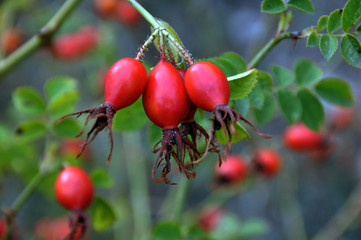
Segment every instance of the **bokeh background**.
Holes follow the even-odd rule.
[[[276,177],[269,179],[255,177],[246,181],[241,193],[226,195],[234,190],[225,191],[222,196],[214,197],[215,185],[213,177],[213,168],[217,161],[216,156],[210,156],[197,169],[197,178],[188,181],[188,191],[184,198],[185,205],[183,214],[185,223],[196,223],[197,215],[206,201],[221,201],[223,210],[237,217],[241,224],[253,222],[256,234],[252,234],[244,239],[309,239],[322,229],[346,201],[353,190],[359,185],[361,170],[359,98],[359,84],[360,70],[349,65],[343,60],[339,49],[328,63],[318,49],[306,48],[306,40],[299,40],[293,49],[292,40],[284,40],[270,52],[258,68],[268,72],[271,64],[278,64],[291,70],[298,59],[310,58],[321,67],[325,76],[340,77],[351,84],[354,96],[356,113],[352,125],[334,135],[335,150],[332,155],[321,161],[316,161],[306,154],[296,154],[286,149],[282,142],[282,134],[287,124],[278,112],[271,122],[264,126],[258,126],[261,131],[271,134],[274,138],[265,140],[255,135],[251,140],[245,140],[233,146],[233,152],[241,155],[250,162],[252,155],[258,147],[271,146],[278,150],[283,158],[283,168]],[[109,68],[116,60],[126,57],[135,57],[137,50],[150,34],[149,24],[143,20],[135,26],[126,26],[113,18],[103,20],[94,11],[93,1],[89,0],[81,3],[61,28],[56,36],[75,31],[85,25],[91,25],[99,29],[99,44],[82,57],[72,60],[56,59],[47,46],[38,50],[1,79],[0,86],[0,123],[14,133],[17,127],[27,117],[13,108],[12,94],[19,86],[28,85],[42,92],[45,81],[55,76],[70,76],[78,80],[80,95],[76,110],[97,106],[104,100],[99,87],[100,71]],[[184,44],[195,59],[218,56],[227,51],[237,52],[248,62],[275,33],[277,29],[278,16],[259,12],[261,1],[204,0],[190,1],[143,0],[142,4],[152,15],[168,22],[177,32]],[[112,228],[100,233],[91,229],[90,239],[134,239],[132,219],[133,214],[151,213],[152,225],[168,215],[172,206],[164,206],[173,201],[177,187],[154,183],[150,176],[155,156],[152,152],[154,140],[149,137],[148,121],[145,127],[138,131],[114,132],[115,147],[110,167],[106,167],[105,160],[110,147],[107,132],[101,133],[89,147],[91,154],[81,163],[86,170],[101,168],[110,174],[114,182],[111,188],[97,189],[97,193],[109,201],[114,207],[118,220]],[[45,139],[39,139],[24,149],[23,154],[8,160],[5,155],[0,155],[0,206],[9,207],[35,172],[37,164],[41,159]],[[10,26],[20,29],[26,39],[37,33],[64,2],[56,0],[11,0],[15,4],[9,9],[4,9],[5,3],[10,1],[2,0],[0,4],[0,33]],[[29,198],[17,215],[17,226],[22,239],[35,239],[33,235],[35,224],[40,218],[66,216],[70,213],[58,205],[52,193],[53,177]],[[330,0],[326,1],[313,1],[316,14],[308,15],[295,10],[289,30],[298,31],[310,26],[317,25],[318,17],[343,7],[346,1]],[[357,240],[361,235],[361,218],[358,214],[341,239]],[[153,67],[159,59],[159,52],[151,45],[144,59]],[[132,182],[135,174],[144,183],[136,196],[138,183]],[[326,125],[334,107],[324,103],[326,108]],[[174,181],[184,183],[184,177],[174,173]],[[139,198],[150,203],[150,209],[143,205]],[[131,163],[138,164],[139,168],[129,167]],[[250,112],[247,117],[253,120]]]

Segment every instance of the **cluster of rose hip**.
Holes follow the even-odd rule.
[[[109,163],[112,153],[113,146],[112,127],[113,117],[117,111],[132,104],[142,95],[143,105],[146,114],[152,122],[163,129],[163,136],[154,148],[154,152],[158,154],[152,173],[153,179],[157,182],[171,183],[167,176],[171,169],[171,159],[173,158],[181,171],[189,178],[195,177],[195,173],[187,168],[192,165],[200,163],[208,152],[218,152],[221,165],[222,157],[231,151],[231,138],[235,131],[234,124],[241,119],[253,126],[241,115],[227,106],[230,96],[230,88],[225,74],[214,64],[204,61],[194,63],[187,69],[177,69],[177,65],[167,61],[161,50],[161,58],[158,64],[153,68],[148,76],[145,68],[141,62],[132,58],[124,58],[119,60],[109,69],[104,82],[104,89],[105,103],[97,107],[84,110],[66,115],[59,120],[74,114],[78,116],[84,113],[89,113],[80,135],[82,134],[87,123],[92,119],[96,119],[87,136],[80,152],[79,156],[87,145],[92,141],[101,130],[108,128],[111,142],[110,151],[107,161]],[[213,113],[212,126],[209,135],[194,119],[197,108]],[[215,130],[223,129],[228,142],[224,148],[221,156],[215,135]],[[204,151],[199,151],[197,147],[197,140],[204,136],[207,146]],[[163,167],[159,177],[155,176],[156,167]],[[187,152],[191,161],[186,165],[184,160]],[[261,136],[268,137],[262,134],[257,131]]]

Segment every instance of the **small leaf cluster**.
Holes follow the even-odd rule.
[[[305,13],[310,14],[314,13],[314,7],[311,0],[289,0],[286,5],[283,0],[264,0],[262,3],[261,7],[261,11],[267,13],[271,14],[275,14],[280,13],[288,9],[287,8],[287,7],[291,7]]]

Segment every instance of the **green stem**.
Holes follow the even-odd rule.
[[[127,168],[130,187],[130,203],[132,207],[133,216],[134,224],[134,232],[133,239],[140,240],[145,240],[149,238],[149,236],[151,225],[151,221],[150,204],[147,179],[146,168],[145,156],[140,152],[138,148],[139,146],[133,144],[141,142],[141,137],[139,132],[132,133],[122,133],[122,141],[124,145],[124,150],[127,154],[124,156]]]
[[[286,32],[284,33],[280,33],[279,35],[272,38],[256,55],[250,62],[249,65],[250,68],[256,68],[268,53],[282,40],[292,38],[292,34],[290,32]]]
[[[128,1],[143,17],[156,29],[161,27],[160,25],[154,17],[145,9],[135,0],[128,0]]]
[[[361,183],[360,181],[344,204],[340,209],[335,215],[322,230],[317,233],[313,240],[334,240],[339,239],[342,234],[355,219],[360,215],[361,211]]]
[[[185,200],[186,198],[190,183],[190,180],[183,176],[182,176],[180,181],[176,187],[177,189],[176,188],[175,198],[171,200],[173,204],[173,210],[174,208],[173,215],[173,219],[178,222],[180,223],[182,219]]]
[[[19,48],[13,53],[6,58],[0,61],[0,81],[3,80],[2,76],[4,75],[19,63],[25,59],[33,53],[37,49],[47,41],[59,28],[68,16],[82,0],[67,0],[58,11],[41,30],[41,31],[30,39]]]

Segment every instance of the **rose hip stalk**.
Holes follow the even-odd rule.
[[[241,119],[254,128],[258,135],[266,138],[270,138],[270,136],[261,133],[246,119],[240,114],[227,106],[230,96],[230,90],[227,78],[223,72],[215,65],[209,62],[201,61],[192,65],[187,71],[185,78],[185,84],[187,92],[191,100],[197,107],[209,112],[213,112],[214,116],[212,120],[212,127],[205,153],[197,162],[198,163],[202,161],[209,150],[209,146],[212,141],[216,141],[214,132],[222,128],[229,143],[223,149],[224,158],[228,152],[231,152],[231,135],[236,133],[235,129],[233,125],[239,120]]]
[[[77,115],[77,117],[84,113],[89,113],[88,117],[87,117],[83,128],[77,136],[80,136],[84,131],[86,125],[91,119],[95,118],[96,120],[91,129],[88,133],[81,150],[78,155],[77,158],[81,155],[87,145],[93,141],[97,134],[105,128],[109,128],[109,136],[111,141],[110,152],[107,161],[107,166],[111,158],[113,146],[112,127],[112,122],[114,115],[117,111],[130,105],[138,99],[144,90],[147,82],[147,72],[144,66],[138,61],[132,58],[123,58],[116,62],[109,70],[105,78],[104,85],[104,89],[105,103],[97,107],[87,109],[66,115],[58,120],[60,121],[69,116],[73,115]]]
[[[185,145],[188,151],[191,163],[192,164],[198,159],[200,158],[202,153],[199,152],[197,148],[197,137],[201,138],[203,135],[206,141],[208,140],[209,136],[206,130],[200,125],[195,121],[194,117],[197,110],[197,106],[195,104],[191,103],[190,111],[183,121],[181,122],[180,131],[183,140],[186,144]],[[219,152],[219,148],[212,140],[212,147],[209,151],[218,153],[220,158],[220,164],[221,162],[221,157]],[[178,69],[178,73],[185,79],[186,71],[188,70],[182,69]]]
[[[195,173],[186,169],[184,166],[183,156],[184,148],[182,138],[179,131],[178,126],[182,120],[186,117],[190,109],[190,102],[185,88],[183,79],[174,67],[170,63],[165,60],[163,56],[159,62],[152,70],[149,75],[147,86],[143,94],[143,105],[145,112],[150,120],[155,124],[163,129],[162,132],[163,134],[160,148],[156,148],[159,142],[154,146],[154,152],[159,152],[153,168],[152,175],[153,179],[157,182],[164,182],[168,184],[173,184],[168,180],[167,175],[171,169],[170,159],[172,156],[177,163],[180,170],[184,172],[188,178],[193,178]],[[165,161],[160,178],[155,177],[155,169],[164,161]]]

